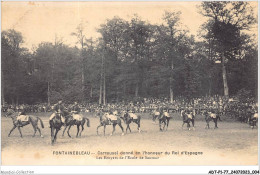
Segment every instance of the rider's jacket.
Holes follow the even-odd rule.
[[[54,109],[54,112],[58,112],[60,110],[63,115],[65,108],[63,104],[56,104],[53,109]]]
[[[80,113],[80,109],[79,105],[75,104],[77,105],[73,105],[71,108],[71,111],[74,111],[75,114],[79,114]]]

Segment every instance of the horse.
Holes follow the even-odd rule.
[[[206,125],[205,129],[209,129],[210,127],[209,126],[209,122],[212,121],[216,124],[215,125],[214,129],[218,128],[217,123],[218,120],[220,120],[221,122],[219,114],[215,113],[217,114],[213,113],[209,113],[205,111],[204,113],[206,124]]]
[[[141,118],[140,116],[135,114],[126,112],[126,113],[123,114],[123,117],[121,117],[124,121],[127,126],[126,130],[126,134],[127,132],[128,128],[131,133],[130,124],[131,122],[132,124],[132,122],[137,124],[137,129],[140,134],[141,131],[140,126],[140,122]]]
[[[193,130],[195,130],[194,124],[195,122],[195,117],[192,113],[188,113],[188,114],[185,112],[184,112],[181,114],[183,119],[182,130],[184,125],[186,122],[188,130],[190,130],[190,122],[192,122]]]
[[[66,118],[65,121],[65,128],[64,128],[62,136],[64,136],[64,134],[68,126],[68,128],[67,133],[70,138],[71,138],[70,134],[69,133],[71,126],[76,125],[77,127],[77,132],[76,137],[81,136],[82,131],[83,133],[84,127],[85,122],[86,124],[87,125],[85,126],[90,127],[90,120],[86,117],[82,117],[82,116],[78,114],[74,114],[72,111],[72,114],[67,114],[67,115],[65,114]],[[81,133],[80,131],[79,133],[80,127],[81,125]],[[72,116],[76,115],[75,116],[75,117]]]
[[[166,114],[165,112],[161,112],[158,118],[159,120],[159,130],[162,131],[165,129],[165,125],[166,127],[166,131],[167,131],[169,123],[169,122],[172,117],[171,116],[170,117],[168,113]],[[161,128],[161,124],[164,123],[163,129]]]
[[[160,112],[156,111],[149,113],[152,115],[152,119],[155,124],[156,122],[156,118],[159,118],[160,114]]]
[[[249,126],[253,129],[255,128],[253,127],[257,127],[258,117],[258,113],[255,113],[251,115],[250,116],[248,119]]]
[[[115,130],[115,126],[117,125],[121,128],[122,132],[122,135],[124,135],[124,128],[122,126],[120,117],[114,115],[110,115],[107,113],[103,114],[103,115],[100,113],[98,114],[100,118],[100,124],[101,125],[97,126],[97,135],[100,135],[98,134],[98,130],[102,125],[104,128],[104,137],[105,135],[105,130],[107,125],[113,125],[113,130],[111,134],[111,136],[112,136]],[[112,119],[108,118],[111,117],[110,116],[114,118]]]
[[[5,115],[6,117],[10,116],[13,122],[13,127],[10,131],[8,135],[9,138],[13,130],[17,127],[19,131],[21,138],[23,137],[22,135],[21,128],[19,127],[27,126],[25,125],[31,124],[34,130],[33,138],[34,136],[35,138],[35,135],[37,131],[38,130],[41,137],[43,138],[43,134],[42,136],[41,131],[39,127],[38,126],[38,121],[40,121],[42,129],[43,127],[44,129],[44,125],[42,121],[39,117],[24,115],[23,116],[27,118],[27,121],[18,121],[17,119],[17,115],[15,115],[15,111],[11,109],[8,109],[6,115]]]
[[[52,119],[49,123],[50,123],[51,133],[51,142],[52,146],[56,141],[57,137],[57,135],[59,131],[63,125],[62,120],[61,121],[62,114],[60,110],[59,110]]]

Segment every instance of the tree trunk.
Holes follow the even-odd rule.
[[[135,90],[135,97],[138,97],[139,90],[139,86],[137,82]]]
[[[12,102],[13,107],[15,104],[14,105],[14,100],[13,96],[11,100]]]
[[[19,98],[20,97],[16,96],[16,104],[18,107],[19,103]]]
[[[103,104],[106,105],[106,87],[105,76],[105,72],[104,70],[103,82],[104,80],[103,85]]]
[[[102,80],[103,82],[102,75],[102,71],[101,69],[101,74],[100,85],[99,98],[99,104],[102,104]]]
[[[47,84],[48,82],[47,87],[48,85],[47,89],[48,91],[47,92],[47,96],[48,106],[50,106],[50,84],[48,80]]]
[[[93,96],[93,89],[91,84],[90,91],[90,98],[94,97]]]
[[[99,104],[102,104],[102,79],[100,82],[100,87],[99,100]]]
[[[124,81],[123,84],[123,97],[127,96],[126,95],[126,81]]]
[[[225,58],[223,53],[222,56],[222,73],[223,79],[224,91],[224,95],[225,97],[229,97],[229,90],[227,80],[227,76],[226,72],[225,61],[224,62]]]
[[[172,86],[173,82],[173,58],[171,62],[171,67],[170,80],[170,103],[173,103],[173,84]]]
[[[209,88],[208,95],[211,96],[212,88],[212,83],[210,79],[209,84]]]
[[[81,86],[82,90],[82,102],[84,102],[85,98],[85,86],[84,81],[85,83],[84,78],[84,66],[83,57],[83,53],[82,56],[82,66],[81,70],[82,68],[81,73],[81,81],[82,85],[81,83],[82,88]]]
[[[4,84],[2,83],[1,92],[2,100],[2,104],[4,108],[5,106],[5,101],[4,88]],[[3,77],[2,80],[3,82]]]

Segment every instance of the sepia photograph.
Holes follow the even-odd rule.
[[[1,1],[1,166],[56,166],[60,165],[141,166],[249,166],[259,165],[258,146],[258,1],[169,1],[165,2],[155,1],[98,1],[63,1]],[[254,170],[245,170],[244,174],[259,174],[259,169]]]

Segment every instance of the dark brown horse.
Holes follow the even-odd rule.
[[[253,127],[257,127],[258,117],[258,113],[254,113],[251,115],[250,116],[248,119],[249,126],[253,129],[255,128]]]
[[[182,115],[183,121],[182,128],[182,130],[184,125],[186,122],[188,130],[190,130],[190,121],[192,123],[193,129],[194,131],[195,129],[194,125],[195,121],[195,116],[190,112],[191,113],[183,112]]]
[[[84,129],[84,125],[86,122],[86,126],[89,127],[90,127],[90,122],[88,118],[86,117],[82,117],[82,120],[73,118],[73,114],[70,114],[65,117],[66,118],[65,121],[65,128],[64,128],[62,136],[64,136],[64,134],[68,126],[68,128],[67,133],[69,137],[71,137],[69,133],[71,126],[76,125],[77,127],[77,132],[76,137],[81,136],[81,134]],[[81,128],[81,132],[79,132],[80,128],[81,125],[82,130]],[[77,115],[79,115],[78,113]]]
[[[154,123],[156,123],[156,119],[159,118],[160,114],[161,113],[157,111],[153,111],[149,114],[152,115],[152,119]]]
[[[105,135],[105,130],[107,125],[111,125],[113,126],[113,130],[111,134],[112,136],[115,130],[115,126],[117,125],[121,128],[122,132],[122,135],[124,135],[124,130],[122,126],[120,117],[116,116],[114,116],[115,118],[115,120],[113,120],[109,119],[108,115],[110,115],[106,113],[104,114],[99,113],[98,116],[99,114],[100,120],[100,124],[97,128],[97,134],[98,136],[98,131],[99,127],[103,126],[104,128],[104,137]]]
[[[124,113],[122,117],[121,117],[124,121],[127,126],[126,130],[126,134],[127,132],[128,128],[131,133],[130,124],[131,122],[132,124],[132,122],[137,124],[137,129],[140,134],[141,130],[140,127],[140,123],[141,117],[139,115],[131,114],[130,115],[128,112]]]
[[[164,115],[166,114],[164,112],[160,112],[159,119],[158,117],[159,121],[159,130],[162,131],[165,129],[165,125],[166,127],[166,131],[167,131],[169,123],[169,122],[172,117],[168,115]],[[161,128],[162,122],[164,124],[163,129]]]
[[[9,138],[13,130],[17,127],[19,131],[21,137],[24,137],[22,136],[21,127],[25,126],[29,124],[31,124],[34,130],[34,132],[33,137],[34,137],[37,131],[38,130],[41,137],[43,137],[43,134],[42,136],[41,131],[39,127],[38,126],[38,121],[40,121],[42,129],[43,127],[44,129],[44,125],[42,121],[39,117],[32,116],[28,116],[28,121],[18,121],[17,118],[18,113],[15,113],[15,111],[11,109],[8,109],[6,115],[5,115],[6,117],[10,116],[13,122],[13,127],[10,131],[8,135]]]
[[[217,123],[219,119],[221,122],[219,114],[215,113],[210,113],[205,111],[204,113],[203,113],[205,117],[206,125],[205,129],[209,129],[210,128],[209,125],[210,121],[212,121],[216,124],[215,125],[214,129],[217,129],[218,128]]]
[[[63,125],[63,124],[61,119],[62,115],[61,111],[58,111],[49,123],[50,123],[51,133],[51,142],[52,146],[56,141],[57,137],[57,135],[59,131]]]

